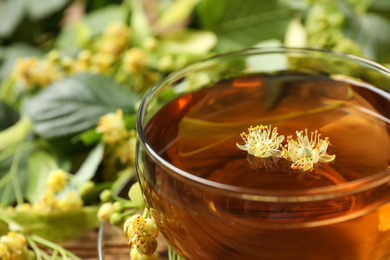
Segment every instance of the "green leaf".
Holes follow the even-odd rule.
[[[365,57],[376,60],[380,62],[388,62],[390,58],[390,34],[382,32],[390,32],[390,17],[386,17],[380,14],[371,12],[364,15],[358,16],[349,13],[349,18],[344,30],[345,35],[353,40],[362,50]]]
[[[169,7],[165,9],[160,17],[154,26],[153,26],[156,31],[169,30],[170,27],[174,27],[178,24],[183,23],[183,21],[188,20],[191,14],[196,6],[199,2],[201,0],[175,0]]]
[[[27,117],[22,117],[18,122],[4,130],[0,132],[0,151],[5,149],[20,142],[24,140],[29,132],[30,132],[32,124],[31,125],[31,120]]]
[[[137,182],[133,184],[129,190],[128,195],[129,199],[137,205],[141,206],[140,207],[144,206],[145,202],[144,201],[144,197],[143,199],[141,188],[138,182]]]
[[[45,191],[46,187],[46,182],[49,175],[51,171],[58,169],[59,167],[56,161],[50,154],[42,150],[38,150],[33,152],[29,155],[28,162],[28,166],[29,176],[35,176],[30,179],[27,188],[27,192],[26,196],[30,203],[34,204],[41,198]]]
[[[132,0],[132,13],[130,23],[132,30],[132,41],[135,46],[143,46],[145,40],[152,35],[148,20],[142,6],[142,0]]]
[[[94,176],[100,164],[103,157],[104,151],[104,145],[103,143],[99,143],[99,144],[95,146],[95,148],[91,150],[91,151],[83,163],[80,168],[75,174],[73,180],[79,188],[82,185],[86,182],[92,179]]]
[[[110,78],[101,75],[93,74],[78,74],[53,84],[25,102],[26,111],[30,116],[33,122],[33,127],[37,134],[47,139],[52,139],[67,136],[74,136],[88,129],[95,128],[98,122],[100,117],[110,112],[114,112],[118,109],[122,109],[125,114],[130,114],[135,112],[135,104],[138,100],[137,96]]]
[[[0,161],[0,203],[2,207],[5,207],[12,204],[16,200],[20,203],[22,203],[26,193],[28,182],[29,177],[27,167],[27,158],[28,150],[17,150],[14,154],[7,158]]]
[[[47,214],[40,214],[30,211],[12,211],[10,212],[0,208],[0,215],[12,220],[33,234],[37,235],[54,242],[63,242],[80,237],[90,230],[99,226],[100,222],[97,217],[98,206],[86,206],[81,210],[70,212],[54,212]],[[0,227],[0,231],[4,231],[5,226]]]
[[[129,115],[125,115],[123,118],[123,119],[125,123],[126,128],[129,129],[134,129],[136,128],[136,124],[137,114],[135,113],[136,114]]]
[[[43,0],[34,0],[32,1],[27,1],[28,6],[27,10],[31,19],[36,20],[44,18],[58,11],[59,11],[67,5],[70,1],[71,0],[49,0],[51,1]]]
[[[276,39],[282,41],[289,23],[292,18],[292,13],[286,6],[282,6],[279,1],[257,0],[248,0],[244,1],[230,0],[203,0],[199,5],[198,12],[198,16],[201,24],[204,29],[215,32],[219,40],[218,49],[222,51],[250,47],[258,42],[270,39]]]
[[[203,31],[187,30],[181,30],[179,31],[175,31],[162,37],[161,45],[160,47],[163,52],[167,53],[178,54],[182,53],[191,54],[203,55],[209,52],[215,45],[217,41],[217,38],[214,33],[210,32]]]
[[[25,9],[24,0],[4,0],[0,2],[0,39],[3,38],[7,38],[11,36],[14,32],[23,19],[24,17]]]
[[[102,134],[97,132],[95,128],[92,129],[90,129],[83,132],[79,135],[75,137],[74,141],[76,141],[81,140],[84,144],[89,145],[95,144],[101,141]]]
[[[1,131],[15,124],[20,118],[19,113],[9,105],[6,103],[0,100],[0,131]]]
[[[116,5],[110,5],[92,12],[85,16],[81,22],[89,29],[88,33],[90,34],[90,37],[94,37],[102,33],[110,22],[126,22],[126,11],[123,7]],[[73,24],[66,27],[62,30],[55,43],[55,47],[63,49],[70,49],[80,47],[78,46],[77,31],[77,27],[81,25]]]

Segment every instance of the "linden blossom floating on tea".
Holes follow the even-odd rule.
[[[293,140],[292,136],[287,137],[287,144],[283,147],[281,144],[284,139],[284,135],[278,136],[277,129],[275,126],[271,133],[271,127],[261,125],[259,126],[248,128],[248,134],[242,132],[241,136],[245,143],[244,145],[236,144],[238,148],[248,152],[248,154],[260,158],[278,157],[287,159],[292,162],[291,168],[305,171],[309,170],[313,172],[315,163],[325,163],[333,161],[335,159],[335,155],[327,155],[326,153],[327,149],[330,144],[328,136],[324,139],[326,140],[320,139],[320,135],[317,130],[315,132],[311,132],[310,142],[309,139],[307,129],[305,129],[305,136],[303,136],[304,131],[296,131],[297,140]],[[282,147],[282,151],[278,149]]]

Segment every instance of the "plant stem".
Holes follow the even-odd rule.
[[[25,236],[29,244],[35,253],[36,255],[37,260],[41,260],[42,259],[41,252],[40,248],[37,245],[33,239],[29,236]]]
[[[31,238],[38,243],[45,246],[53,249],[54,250],[58,250],[62,256],[63,259],[66,260],[68,255],[74,260],[81,260],[80,258],[70,252],[58,245],[54,243],[36,235],[31,235]]]

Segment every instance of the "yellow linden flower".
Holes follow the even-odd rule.
[[[103,34],[103,42],[101,48],[101,52],[103,53],[110,54],[116,56],[117,56],[124,51],[127,47],[129,40],[130,30],[128,26],[122,23],[112,22],[114,23],[110,23],[106,29]]]
[[[112,67],[113,62],[114,64],[115,58],[113,55],[105,53],[97,53],[93,55],[91,59],[91,71],[97,73],[107,73]]]
[[[37,65],[39,61],[38,58],[34,57],[27,57],[23,58],[17,58],[15,64],[14,71],[12,75],[12,78],[17,81],[19,80],[23,82],[26,86],[28,88],[32,88],[36,83],[34,79],[33,72],[33,70]]]
[[[60,198],[57,202],[57,208],[59,211],[66,212],[75,211],[80,210],[83,206],[83,201],[81,197],[76,192],[72,191],[70,192],[68,192],[64,197]]]
[[[10,231],[7,235],[0,236],[0,259],[21,259],[20,257],[25,249],[26,242],[26,238],[21,234],[14,232]]]
[[[133,75],[139,74],[146,66],[146,55],[144,51],[138,48],[131,48],[125,52],[123,60],[123,69]]]
[[[248,128],[248,134],[242,132],[241,136],[245,143],[244,145],[236,144],[239,149],[246,151],[251,155],[261,158],[267,158],[272,156],[279,157],[282,152],[279,148],[281,143],[284,139],[284,136],[278,136],[277,130],[276,126],[271,132],[271,127],[260,125],[261,126],[252,127]]]
[[[134,165],[135,163],[136,143],[136,137],[135,130],[131,130],[130,132],[129,130],[129,135],[131,136],[127,141],[120,144],[116,151],[118,157],[121,163],[125,164]]]
[[[106,143],[109,144],[113,144],[117,142],[121,141],[128,137],[128,132],[125,126],[125,124],[123,120],[123,112],[121,109],[117,109],[116,113],[110,113],[105,115],[100,118],[96,131],[103,134],[103,138]]]
[[[287,147],[283,148],[283,152],[282,156],[289,160],[293,162],[291,168],[295,169],[299,169],[305,171],[310,170],[314,170],[314,164],[319,163],[330,162],[335,159],[335,155],[327,155],[326,152],[329,145],[330,145],[329,138],[326,137],[325,140],[320,139],[320,135],[317,130],[313,134],[313,131],[309,140],[307,128],[304,135],[304,131],[296,131],[297,139],[293,140],[291,136],[289,136],[287,142],[288,142]]]
[[[39,213],[44,214],[58,209],[58,201],[53,191],[49,189],[50,190],[46,190],[43,197],[39,199],[37,203],[32,206],[33,211]]]
[[[124,224],[124,231],[129,239],[128,245],[135,247],[138,252],[145,256],[149,256],[153,255],[157,247],[157,241],[156,239],[159,233],[158,229],[153,218],[145,218],[138,214],[136,214],[126,220]]]
[[[61,192],[64,188],[67,182],[67,173],[65,172],[61,169],[56,169],[58,170],[55,170],[50,173],[48,178],[46,182],[46,187],[55,192],[56,193],[57,193]]]

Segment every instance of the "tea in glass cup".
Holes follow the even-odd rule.
[[[137,120],[139,139],[137,150],[137,174],[148,206],[162,233],[172,248],[184,259],[203,259],[342,260],[387,260],[390,256],[390,71],[380,65],[361,58],[345,54],[319,50],[284,48],[258,48],[225,54],[195,63],[171,74],[150,91],[142,101]]]

